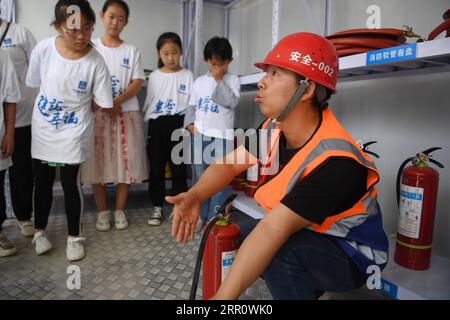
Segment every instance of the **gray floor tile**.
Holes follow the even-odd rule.
[[[83,227],[83,234],[87,239],[85,243],[87,256],[75,264],[81,268],[81,289],[72,291],[68,290],[66,284],[68,276],[67,267],[71,265],[66,259],[65,252],[67,237],[67,226],[63,198],[56,196],[46,232],[54,247],[49,253],[41,256],[36,255],[30,239],[26,239],[21,236],[16,221],[9,220],[5,222],[3,230],[19,249],[19,255],[0,259],[0,300],[23,299],[62,300],[60,299],[117,300],[128,299],[141,300],[188,299],[191,287],[193,274],[198,247],[201,239],[198,235],[195,240],[186,245],[177,244],[170,235],[170,224],[166,218],[160,227],[149,227],[147,221],[151,207],[147,192],[130,192],[127,213],[130,227],[126,230],[118,231],[113,228],[107,232],[99,232],[95,229],[96,213],[95,203],[92,195],[85,196],[85,211]],[[380,299],[381,295],[365,290],[355,290],[344,295],[328,294],[323,299]],[[260,279],[240,298],[251,299],[272,299],[264,282]],[[197,292],[201,295],[201,281]],[[110,195],[109,202],[113,205],[113,199]],[[170,208],[166,208],[166,212],[170,212]]]

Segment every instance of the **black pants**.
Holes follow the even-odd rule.
[[[15,149],[12,155],[13,166],[9,168],[9,173],[11,196],[13,210],[17,220],[22,221],[30,220],[32,215],[33,208],[32,204],[33,190],[34,184],[32,164],[31,153],[31,126],[19,128],[15,128]]]
[[[175,141],[171,141],[171,136],[174,131],[183,127],[184,116],[163,116],[153,120],[149,120],[148,125],[148,148],[150,167],[150,172],[149,193],[154,206],[162,207],[164,202],[165,190],[165,163],[169,162],[172,175],[172,193],[175,195],[187,191],[186,170],[185,164],[175,165],[171,159],[172,148],[180,142]]]
[[[7,217],[6,214],[6,205],[4,191],[4,182],[5,174],[6,170],[2,170],[4,171],[0,171],[0,230],[1,232],[3,222],[5,221]]]
[[[81,216],[83,209],[83,198],[80,180],[80,165],[66,165],[60,168],[61,182],[63,188],[65,205],[68,225],[68,232],[69,236],[79,236],[81,228]],[[53,196],[53,186],[57,168],[51,167],[47,164],[43,164],[41,160],[33,159],[33,168],[35,180],[34,202],[35,224],[35,229],[43,230],[46,228],[52,204]]]

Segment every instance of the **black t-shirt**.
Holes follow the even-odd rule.
[[[332,157],[298,183],[281,201],[284,205],[304,218],[316,224],[322,224],[326,218],[332,216],[349,209],[366,193],[367,173],[368,169],[352,159],[343,157]],[[300,149],[288,149],[285,137],[282,135],[280,139],[279,153],[280,170],[285,166]]]

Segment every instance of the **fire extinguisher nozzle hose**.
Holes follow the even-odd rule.
[[[400,184],[402,173],[404,168],[410,161],[414,159],[414,157],[409,157],[411,158],[406,159],[401,165],[398,171],[396,181],[396,190],[397,202],[398,208],[400,205]]]
[[[196,263],[194,271],[194,275],[192,284],[191,289],[189,300],[195,300],[199,280],[200,270],[202,262],[204,250],[209,234],[211,230],[217,221],[223,219],[222,215],[218,215],[212,219],[208,224],[203,234],[197,257]]]
[[[399,209],[400,207],[400,184],[403,171],[403,170],[408,163],[409,162],[413,160],[413,164],[417,166],[420,162],[422,157],[420,155],[424,155],[427,159],[423,161],[429,162],[428,161],[434,164],[443,170],[444,166],[444,165],[434,159],[431,159],[432,156],[429,154],[435,151],[440,150],[443,148],[441,147],[433,147],[428,149],[427,149],[416,155],[416,157],[411,157],[405,160],[401,165],[398,171],[397,175],[396,184],[396,188],[397,202]],[[415,163],[414,162],[416,158],[417,160],[417,164]]]

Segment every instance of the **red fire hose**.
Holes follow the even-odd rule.
[[[443,19],[446,20],[442,23],[432,31],[428,37],[428,40],[433,40],[440,34],[445,31],[446,31],[446,37],[450,37],[450,9],[448,9],[443,15]]]
[[[406,30],[390,28],[376,29],[355,29],[345,30],[326,37],[336,48],[338,56],[340,57],[382,49],[403,45],[406,41],[406,37],[412,37],[419,38],[418,42],[425,40],[420,36],[414,33],[410,27],[405,26]]]

